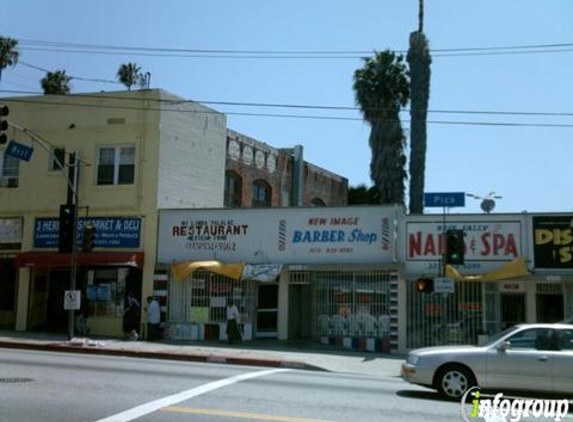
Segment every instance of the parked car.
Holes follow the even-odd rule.
[[[573,394],[573,324],[522,324],[510,328],[500,333],[481,346],[451,346],[431,347],[411,350],[402,366],[402,378],[408,382],[435,389],[446,398],[459,399],[470,387],[477,386],[483,390],[510,391],[522,391]]]

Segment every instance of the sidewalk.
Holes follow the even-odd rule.
[[[110,355],[193,361],[209,362],[264,366],[363,374],[379,377],[399,377],[403,356],[335,349],[313,342],[293,342],[273,340],[259,340],[247,341],[240,345],[228,345],[223,342],[166,342],[126,341],[115,338],[92,337],[86,338],[76,338],[68,342],[65,333],[24,332],[0,330],[0,348],[10,348]]]

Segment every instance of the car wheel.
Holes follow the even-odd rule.
[[[446,367],[440,370],[437,377],[437,388],[440,394],[445,397],[451,399],[459,399],[470,388],[475,385],[473,374],[466,368],[462,366],[456,365]]]

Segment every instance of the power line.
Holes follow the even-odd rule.
[[[60,102],[26,98],[10,99],[13,102],[22,102],[69,107],[83,107],[90,108],[119,109],[141,111],[156,111],[185,113],[204,114],[222,114],[238,116],[285,118],[312,119],[317,120],[335,120],[358,121],[364,121],[360,118],[328,116],[308,115],[299,115],[271,113],[255,113],[233,112],[221,112],[213,110],[189,110],[162,108],[125,106],[98,104],[92,104],[69,101],[64,103]],[[437,121],[431,120],[426,123],[432,124],[455,125],[494,126],[517,127],[538,127],[573,128],[573,124],[551,124],[531,123],[509,122],[482,122],[460,121]],[[410,120],[400,120],[404,123],[410,123]],[[108,97],[98,97],[105,100]]]
[[[372,54],[375,49],[369,50],[338,51],[334,50],[321,51],[317,50],[253,50],[219,49],[175,48],[145,47],[133,46],[86,44],[36,40],[23,39],[19,41],[19,45],[29,45],[39,47],[53,47],[74,49],[70,51],[88,52],[92,50],[113,51],[130,51],[154,53],[176,53],[211,54],[254,55],[299,55],[303,56],[310,55],[352,55],[348,58],[355,58],[357,54],[360,57]],[[483,52],[499,52],[516,51],[520,50],[524,52],[540,52],[545,50],[568,51],[572,51],[573,43],[556,43],[554,44],[540,44],[524,45],[477,47],[463,47],[453,48],[431,49],[431,53],[460,53]],[[408,50],[398,50],[397,53],[405,54]]]
[[[119,82],[117,81],[102,79],[92,78],[78,77],[80,76],[67,75],[73,80],[78,80],[91,82],[106,83],[119,84]],[[35,65],[21,61],[19,61],[18,64],[37,70],[44,72],[51,72],[51,71]]]
[[[107,99],[123,101],[153,101],[170,105],[176,105],[188,103],[197,103],[211,105],[275,108],[287,108],[317,110],[346,111],[355,111],[360,113],[361,109],[357,107],[341,106],[315,105],[310,105],[275,103],[239,102],[203,100],[167,99],[131,98],[122,96],[87,94],[71,94],[76,97],[87,98]],[[455,110],[437,109],[430,109],[427,113],[444,114],[458,114],[504,116],[520,116],[543,117],[573,117],[573,112],[537,112],[503,111]],[[0,92],[16,94],[37,95],[44,95],[39,92],[28,91],[0,90]],[[409,112],[409,108],[404,108],[401,112]],[[381,111],[384,109],[368,109],[371,111]]]

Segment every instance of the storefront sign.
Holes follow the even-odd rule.
[[[22,218],[0,218],[0,249],[11,248],[19,249],[22,239]]]
[[[345,208],[297,208],[200,210],[162,210],[160,214],[158,259],[160,263],[171,263],[175,261],[204,260],[219,260],[227,262],[309,264],[332,263],[395,263],[395,232],[402,210],[396,206],[382,207],[369,206]]]
[[[105,248],[139,248],[140,244],[141,222],[141,218],[123,217],[91,217],[89,218],[80,218],[78,222],[78,242],[81,243],[83,239],[83,227],[86,225],[91,225],[95,227],[94,246]],[[52,218],[37,218],[35,221],[34,234],[34,248],[57,248],[58,242],[59,220]]]
[[[534,243],[534,254],[535,268],[538,269],[544,268],[549,269],[573,269],[573,215],[567,216],[547,216],[533,217]]]
[[[445,247],[445,232],[449,229],[458,229],[464,231],[465,255],[464,264],[459,267],[464,273],[477,274],[497,269],[502,263],[511,261],[523,255],[522,234],[522,219],[494,220],[491,216],[483,218],[476,217],[466,220],[460,217],[452,217],[448,216],[445,225],[441,218],[436,216],[434,220],[411,219],[406,221],[406,271],[412,273],[441,273],[441,260]]]

